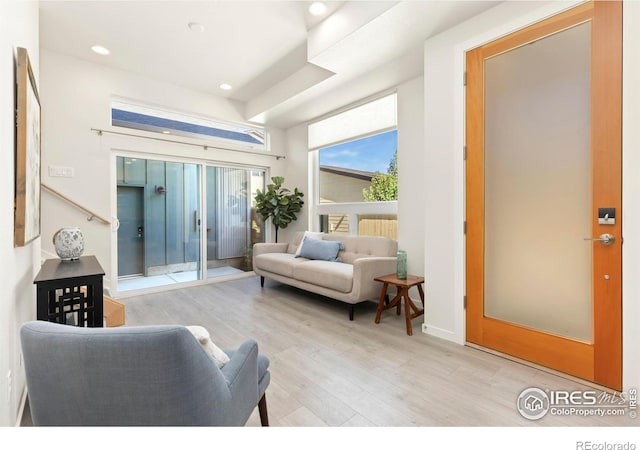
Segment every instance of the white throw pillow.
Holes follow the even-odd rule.
[[[322,235],[325,233],[319,232],[315,232],[305,231],[304,235],[300,242],[296,251],[295,255],[297,258],[300,254],[304,241],[307,237],[314,239],[322,240]]]
[[[186,328],[190,331],[214,361],[219,368],[222,368],[230,360],[227,354],[218,347],[211,341],[209,333],[203,326],[187,326]]]

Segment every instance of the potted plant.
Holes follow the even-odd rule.
[[[258,190],[255,197],[256,205],[256,210],[265,223],[270,217],[275,228],[275,242],[277,242],[278,230],[286,228],[291,222],[297,219],[297,213],[300,212],[304,203],[302,197],[305,195],[296,188],[292,191],[282,186],[284,182],[284,177],[271,177],[273,183],[268,185],[265,191]]]

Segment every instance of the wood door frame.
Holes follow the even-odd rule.
[[[613,305],[594,300],[593,314],[604,318],[594,323],[620,323],[620,328],[594,325],[593,336],[594,345],[538,332],[525,327],[483,317],[483,298],[484,284],[484,208],[483,145],[484,141],[483,112],[483,85],[483,62],[485,58],[576,25],[591,20],[593,29],[609,28],[614,39],[598,41],[592,38],[592,75],[621,86],[622,74],[622,37],[621,2],[588,2],[467,52],[467,92],[475,88],[476,96],[467,95],[465,132],[467,149],[466,170],[466,284],[467,293],[466,340],[505,353],[517,356],[516,349],[525,349],[535,356],[534,362],[617,389],[621,389],[622,347],[622,335],[620,329],[622,321],[621,282],[619,278],[610,280],[607,284],[595,283],[594,298],[602,298],[602,289],[614,290],[619,300]],[[606,133],[591,132],[592,164],[607,167],[621,178],[621,148],[622,94],[621,88],[618,94],[592,92],[591,121],[606,121]],[[595,193],[593,197],[593,236],[608,232],[621,238],[621,188]],[[602,271],[601,266],[621,265],[621,242],[613,248],[594,245],[594,260],[608,259],[605,263],[594,263],[594,274]],[[614,227],[597,224],[597,206],[616,207],[619,219]],[[605,182],[596,174],[592,180],[594,187]],[[608,149],[616,145],[620,150],[612,157]],[[509,340],[500,331],[505,329],[509,330]],[[564,347],[563,352],[558,348],[561,342]]]

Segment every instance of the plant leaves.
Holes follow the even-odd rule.
[[[255,196],[256,210],[265,222],[270,218],[277,232],[277,228],[285,228],[293,221],[298,219],[296,213],[300,212],[305,202],[301,198],[305,195],[296,188],[292,192],[281,185],[284,183],[284,177],[271,177],[273,184],[269,184],[264,191],[257,190]]]

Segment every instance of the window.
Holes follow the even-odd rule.
[[[371,201],[397,201],[397,130],[387,132],[343,143],[318,150],[319,158],[319,203],[341,203]]]
[[[397,183],[398,179],[397,160],[398,133],[396,127],[396,95],[392,94],[311,124],[309,130],[310,159],[315,171],[315,202],[314,209],[319,229],[324,232],[397,238]]]
[[[264,129],[253,125],[237,124],[172,112],[146,106],[136,105],[121,101],[113,100],[111,104],[111,117],[112,125],[115,126],[159,133],[167,135],[173,135],[205,139],[211,139],[256,150],[267,150],[266,141],[266,134]]]

